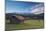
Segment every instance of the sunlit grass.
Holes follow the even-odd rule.
[[[42,28],[44,27],[43,20],[38,21],[40,20],[26,20],[25,19],[24,24],[6,24],[6,29],[10,30],[17,29],[34,29],[37,28],[35,29]]]
[[[34,20],[27,20],[27,22],[26,20],[24,24],[18,24],[16,25],[16,29],[22,29],[33,28],[39,28],[43,27],[43,22],[41,20],[40,22],[36,20],[32,21]]]

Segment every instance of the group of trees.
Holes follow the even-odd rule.
[[[4,15],[6,16],[6,20],[10,20],[10,23],[24,23],[25,18],[34,19],[44,19],[44,13],[37,15],[23,15],[19,16],[21,15],[17,16],[14,14],[9,14],[11,13]],[[14,15],[16,16],[13,16]]]
[[[24,17],[22,16],[15,16],[6,14],[5,17],[6,15],[6,20],[9,20],[11,22],[9,23],[15,24],[24,23]]]

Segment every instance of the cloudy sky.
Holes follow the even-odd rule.
[[[38,14],[43,13],[44,9],[44,4],[40,2],[29,2],[17,1],[10,0],[6,0],[6,13],[21,13],[19,14],[24,13],[29,13]]]

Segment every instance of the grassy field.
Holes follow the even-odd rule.
[[[18,29],[16,30],[20,29],[18,30],[23,29],[40,29],[44,28],[44,24],[43,20],[26,20],[25,19],[24,24],[6,24],[6,30],[15,30]]]

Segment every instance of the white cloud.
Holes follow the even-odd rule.
[[[44,8],[43,4],[37,4],[39,5],[32,6],[32,9],[31,7],[24,9],[20,11],[16,11],[16,13],[28,13],[39,14],[43,13],[44,9]]]
[[[36,14],[40,14],[43,13],[44,9],[44,8],[43,4],[38,4],[40,5],[37,5],[33,7],[32,6],[32,11],[30,13]]]
[[[42,4],[37,4],[37,5],[30,7],[23,9],[18,10],[20,9],[15,10],[17,11],[13,10],[15,11],[11,10],[13,11],[9,10],[5,12],[13,13],[11,12],[15,13],[19,13],[19,14],[23,13],[27,13],[28,15],[28,13],[39,14],[43,13],[44,9],[44,5]]]

